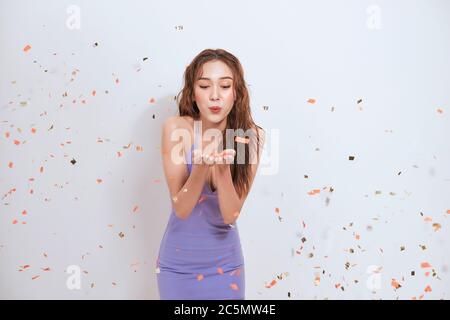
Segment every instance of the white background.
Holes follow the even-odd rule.
[[[237,56],[242,63],[250,90],[252,113],[256,122],[266,130],[268,137],[260,170],[238,222],[246,265],[246,298],[256,299],[447,299],[450,292],[449,266],[450,238],[450,140],[450,2],[443,1],[23,1],[0,1],[0,245],[0,298],[65,299],[158,299],[155,270],[157,252],[170,212],[170,198],[164,179],[160,154],[160,138],[162,121],[178,112],[174,97],[182,88],[182,73],[193,57],[205,48],[224,48]],[[67,288],[67,269],[72,265],[80,267],[80,290]],[[431,268],[420,267],[426,261]],[[271,289],[265,286],[276,280]]]

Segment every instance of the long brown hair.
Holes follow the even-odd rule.
[[[205,49],[197,55],[187,67],[184,73],[184,87],[178,94],[176,98],[179,108],[179,116],[189,116],[196,120],[200,119],[200,112],[194,100],[194,87],[196,79],[201,70],[204,63],[214,60],[219,60],[223,62],[232,70],[234,78],[233,86],[236,93],[236,99],[232,108],[227,117],[227,124],[223,134],[223,143],[229,148],[230,142],[226,143],[226,129],[231,129],[235,130],[242,129],[244,133],[249,129],[256,130],[257,143],[254,143],[254,135],[250,135],[250,143],[245,144],[245,163],[231,163],[231,170],[232,179],[237,193],[241,198],[243,194],[247,194],[250,186],[251,173],[250,152],[250,148],[257,147],[256,155],[259,163],[259,156],[260,140],[258,128],[262,129],[260,126],[256,125],[251,115],[249,93],[244,78],[244,72],[241,64],[237,58],[232,54],[222,49]],[[233,148],[238,156],[237,147],[237,141],[233,140]],[[248,135],[242,135],[242,138],[248,137]],[[255,150],[252,150],[254,156]]]

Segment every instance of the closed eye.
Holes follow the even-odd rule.
[[[210,86],[200,86],[200,88],[205,89],[209,87]],[[232,86],[222,86],[222,88],[227,89],[231,87]]]

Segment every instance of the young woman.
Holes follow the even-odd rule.
[[[179,115],[167,119],[163,126],[161,149],[165,176],[171,197],[172,211],[160,246],[156,268],[158,286],[161,299],[245,299],[245,285],[244,262],[238,230],[236,223],[257,171],[264,139],[264,130],[255,124],[251,116],[248,90],[245,83],[242,66],[237,58],[228,51],[207,49],[198,54],[186,69],[184,75],[184,87],[177,97],[179,108]],[[180,143],[174,136],[185,138]],[[180,153],[175,151],[181,151],[183,160],[178,159]]]

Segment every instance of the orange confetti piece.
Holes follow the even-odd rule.
[[[360,240],[360,235],[358,234],[355,235],[356,240]]]
[[[273,280],[272,280],[270,284],[265,286],[266,288],[270,288],[274,286],[277,282],[275,279]]]
[[[204,279],[204,276],[201,274],[200,273],[197,277],[197,280],[200,281]]]
[[[122,152],[118,151],[117,152],[118,157],[121,157],[122,156]]]
[[[44,169],[42,165],[40,168],[40,173],[43,173]]]
[[[149,104],[155,103],[155,99],[153,97],[151,98],[150,98],[148,102],[151,103]]]
[[[96,179],[96,181],[98,184],[102,183],[102,179]]]
[[[16,145],[20,145],[18,144],[22,143],[18,140],[14,140],[14,144]]]
[[[429,268],[432,266],[427,262],[422,262],[421,264],[421,268]]]
[[[280,211],[278,207],[275,208],[275,212],[278,216]]]
[[[230,285],[231,289],[235,290],[239,290],[239,288],[237,284],[235,283],[231,283]]]
[[[17,224],[18,222],[15,218],[12,222],[12,224]]]
[[[96,94],[96,90],[93,90],[91,94],[93,95],[91,96],[95,96]]]
[[[312,98],[308,99],[307,102],[311,104],[315,104],[316,102],[316,100]]]
[[[222,275],[224,274],[223,269],[219,267],[218,269],[217,267],[217,272]]]
[[[336,286],[335,287],[336,289],[340,287],[341,285],[342,284],[338,283],[334,285]]]
[[[446,213],[449,214],[450,214],[450,209],[448,209]]]
[[[36,128],[31,128],[31,131],[34,135],[36,132]]]
[[[5,132],[5,137],[8,138],[10,137],[10,133],[9,132]],[[450,210],[449,209],[449,211],[450,211]]]
[[[139,210],[139,206],[136,205],[133,209],[133,212],[135,212]]]
[[[23,49],[24,52],[28,52],[31,48],[31,46],[27,44]]]
[[[35,276],[34,277],[33,275],[32,280],[35,280],[39,278],[41,276],[39,275]]]
[[[9,168],[13,168],[13,162],[9,162],[8,165]]]
[[[439,108],[438,107],[437,112],[442,114],[443,112],[443,110]]]
[[[42,268],[40,269],[47,272],[52,270],[48,267],[44,268]]]
[[[428,221],[426,222],[431,221],[432,221],[432,218],[428,216],[424,218],[424,221]]]
[[[23,210],[22,213],[22,215],[27,215],[27,211],[25,210]]]
[[[308,195],[314,195],[320,193],[320,189],[313,189],[313,190],[308,192]]]
[[[394,279],[392,279],[391,283],[391,287],[392,286],[396,289],[400,288],[402,286]]]
[[[432,290],[432,289],[429,284],[424,290],[426,292],[431,292]]]

